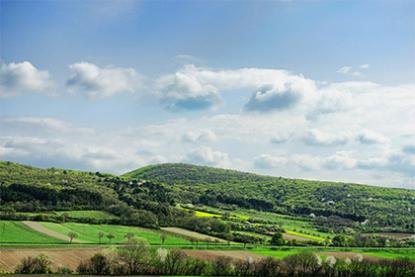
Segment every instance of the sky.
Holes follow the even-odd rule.
[[[359,183],[415,189],[415,1],[288,1],[90,1],[16,1],[0,0],[0,159],[42,167],[60,167],[120,174],[151,163],[180,162],[234,169],[276,176]]]

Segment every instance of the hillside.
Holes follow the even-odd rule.
[[[223,207],[237,207],[257,209],[297,215],[317,215],[327,216],[334,215],[355,221],[362,222],[366,221],[368,225],[380,227],[397,227],[414,232],[415,204],[415,190],[410,190],[343,183],[314,181],[265,176],[222,169],[184,164],[163,164],[144,167],[125,174],[124,177],[142,179],[164,183],[169,185],[176,191],[175,196],[178,202],[200,204]]]
[[[190,215],[182,209],[177,208],[176,204],[192,204],[197,206],[218,209],[219,213],[238,209],[264,211],[311,219],[318,225],[336,227],[340,225],[370,231],[399,231],[414,232],[415,204],[415,190],[396,189],[354,184],[313,181],[266,176],[229,170],[183,164],[167,164],[147,166],[119,176],[97,172],[85,172],[53,168],[42,169],[9,162],[0,162],[0,210],[23,212],[83,210],[102,210],[118,216],[111,222],[123,224],[132,224],[150,227],[176,225],[180,219]],[[195,226],[201,223],[196,221],[191,224]],[[55,213],[56,217],[63,214]]]

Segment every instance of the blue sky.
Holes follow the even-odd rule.
[[[154,162],[189,162],[291,177],[357,182],[391,186],[414,187],[415,183],[415,126],[412,119],[415,113],[415,1],[9,1],[1,0],[0,91],[0,158],[42,166],[67,166],[79,169],[108,171],[118,173]]]

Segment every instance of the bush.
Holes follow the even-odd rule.
[[[107,275],[111,274],[111,265],[107,257],[99,253],[98,253],[93,256],[87,261],[82,261],[79,265],[77,270],[79,274],[83,274],[102,275]]]
[[[34,258],[30,256],[26,258],[23,259],[17,267],[15,271],[15,273],[26,274],[42,274],[51,273],[51,267],[50,269],[51,262],[47,256],[42,254],[41,255],[34,257]]]

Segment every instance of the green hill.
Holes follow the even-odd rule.
[[[266,176],[216,168],[183,164],[163,164],[144,167],[125,174],[124,177],[142,179],[164,183],[170,185],[175,192],[175,197],[178,202],[202,204],[211,206],[236,207],[264,210],[296,215],[335,216],[361,222],[367,221],[368,225],[380,227],[397,227],[402,230],[414,231],[415,205],[415,190],[410,190],[344,183],[315,181]]]
[[[97,172],[85,172],[52,168],[42,169],[9,162],[0,161],[0,210],[7,214],[6,219],[10,219],[10,214],[19,215],[15,212],[63,211],[74,210],[102,210],[118,216],[113,219],[106,219],[107,223],[132,224],[150,227],[165,226],[178,224],[179,219],[189,215],[182,209],[177,209],[175,204],[191,204],[224,210],[251,209],[320,220],[317,224],[334,226],[341,225],[363,229],[414,232],[415,204],[415,190],[396,189],[354,184],[303,180],[267,176],[222,169],[184,164],[166,164],[147,166],[119,176]],[[98,221],[101,219],[91,217],[91,221]],[[194,221],[194,226],[201,223]]]

